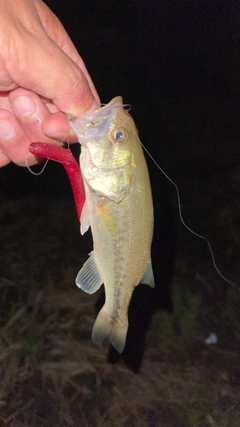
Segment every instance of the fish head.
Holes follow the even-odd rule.
[[[134,122],[128,114],[124,110],[121,97],[116,97],[110,103],[99,109],[89,115],[81,116],[70,123],[77,136],[81,146],[80,165],[84,181],[90,189],[99,195],[105,197],[118,203],[124,198],[129,191],[131,186],[131,180],[134,167],[134,161],[131,146],[132,139],[135,137],[132,126],[135,128]]]

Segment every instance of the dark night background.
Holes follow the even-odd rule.
[[[141,140],[161,167],[179,187],[182,203],[183,217],[187,225],[210,240],[219,268],[229,280],[239,285],[240,207],[240,121],[240,5],[238,1],[152,1],[123,0],[87,1],[47,0],[47,4],[60,19],[83,58],[103,103],[108,103],[114,96],[121,95],[125,104],[132,104],[131,113],[139,130]],[[79,424],[62,421],[53,411],[54,403],[48,411],[59,426],[157,426],[161,415],[161,427],[222,426],[238,427],[240,409],[236,399],[240,392],[239,352],[240,346],[239,291],[222,280],[214,269],[207,244],[189,233],[180,223],[175,189],[146,155],[152,184],[155,213],[155,227],[152,256],[156,283],[155,291],[143,285],[136,289],[130,308],[130,325],[127,345],[121,359],[111,347],[102,363],[94,361],[101,379],[101,386],[93,386],[86,372],[84,379],[89,392],[100,398],[101,393],[115,405],[113,389],[116,371],[110,375],[105,366],[106,359],[117,370],[120,362],[132,372],[137,372],[147,385],[145,391],[148,396],[149,378],[153,378],[160,362],[159,379],[163,372],[170,372],[176,378],[175,366],[182,373],[190,372],[189,381],[197,385],[193,392],[184,382],[172,384],[166,373],[165,379],[173,393],[161,400],[163,385],[155,392],[153,409],[146,409],[148,415],[131,416],[126,423],[114,421],[95,403],[97,420],[101,414],[102,425],[90,420],[86,408],[92,411],[92,402],[88,401],[82,410],[87,418]],[[0,170],[0,202],[13,212],[1,220],[3,247],[15,255],[26,244],[24,271],[20,277],[17,262],[9,272],[7,258],[3,253],[2,267],[5,284],[20,281],[19,298],[26,293],[25,282],[31,286],[52,287],[46,281],[47,270],[54,273],[60,281],[60,289],[74,287],[74,277],[81,265],[79,254],[84,258],[91,249],[89,238],[80,236],[70,188],[64,171],[60,165],[51,161],[42,175],[35,177],[25,169],[11,164]],[[219,350],[206,349],[204,339],[212,332],[216,332],[219,339]],[[2,311],[7,310],[14,293],[2,288],[7,302],[2,305]],[[161,310],[171,312],[174,327],[172,331]],[[150,327],[152,319],[156,319],[151,333],[150,344],[146,345],[146,334]],[[96,297],[94,310],[98,311],[103,301],[102,296]],[[38,247],[36,242],[42,233],[48,242]],[[36,419],[45,419],[42,402]],[[36,268],[28,280],[24,275],[28,268]],[[80,335],[83,342],[89,341],[89,332]],[[43,318],[50,309],[45,306],[40,311]],[[88,297],[76,293],[74,298],[81,300]],[[119,390],[124,394],[124,382],[124,378]],[[19,230],[15,232],[16,217],[16,213]],[[160,331],[164,338],[159,338],[156,331]],[[45,360],[43,354],[38,366]],[[136,377],[130,377],[133,385]],[[143,392],[143,407],[146,398]],[[44,425],[36,421],[36,426]]]
[[[201,149],[208,151],[211,159],[211,153],[232,150],[233,143],[237,158],[239,154],[239,122],[240,66],[239,43],[240,7],[238,2],[208,1],[194,2],[160,1],[115,1],[81,2],[74,0],[70,2],[63,0],[58,1],[48,0],[47,3],[62,22],[84,60],[99,93],[102,102],[107,102],[117,95],[122,95],[125,103],[132,104],[132,114],[137,123],[142,141],[150,150],[156,160],[174,179],[176,169],[180,175],[185,167],[181,164],[182,156],[187,163],[187,157]],[[41,187],[42,180],[49,182],[47,171],[45,177],[39,178],[39,182],[27,172],[11,166],[1,171],[1,181],[5,191],[20,193],[27,191],[18,180],[22,178],[26,187]],[[158,180],[162,180],[161,174],[157,171]],[[188,179],[192,179],[190,169]]]

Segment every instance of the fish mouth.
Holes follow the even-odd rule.
[[[113,100],[114,101],[102,106],[96,110],[90,111],[79,117],[73,117],[69,118],[69,122],[72,128],[77,136],[80,143],[84,146],[90,141],[96,138],[96,139],[104,137],[107,135],[109,128],[112,119],[123,106],[121,97],[118,97]]]

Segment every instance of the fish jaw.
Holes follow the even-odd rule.
[[[96,165],[96,158],[100,159],[106,157],[103,152],[111,152],[111,144],[101,143],[97,144],[93,143],[89,143],[88,148],[82,147],[81,149],[80,162],[82,174],[84,178],[84,181],[89,188],[99,196],[102,196],[117,203],[121,201],[129,191],[131,184],[132,169],[131,162],[131,156],[128,150],[122,151],[122,153],[113,153],[107,162],[105,158],[100,165]],[[119,163],[114,167],[108,167],[108,164],[114,164],[114,158],[116,156],[115,163]],[[106,162],[106,165],[102,164]]]
[[[69,122],[72,128],[77,136],[79,141],[81,145],[85,146],[93,139],[101,135],[105,136],[108,131],[109,119],[111,120],[113,116],[122,106],[122,97],[118,96],[113,99],[110,103],[102,107],[96,109],[96,105],[90,110],[85,114],[81,116],[76,118],[72,117]]]

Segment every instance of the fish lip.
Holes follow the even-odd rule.
[[[110,103],[99,107],[96,111],[91,107],[89,111],[82,115],[78,117],[70,117],[68,118],[70,125],[78,138],[78,140],[82,145],[86,147],[86,144],[92,140],[96,140],[102,138],[104,138],[107,134],[108,129],[105,129],[104,128],[104,132],[101,132],[101,127],[106,121],[107,122],[115,116],[122,107],[122,102],[118,101],[115,105]],[[98,133],[98,128],[99,130],[100,133]],[[105,111],[107,113],[104,115]],[[108,127],[106,122],[106,127]]]

